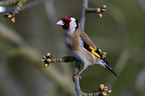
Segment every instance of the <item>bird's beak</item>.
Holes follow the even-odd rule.
[[[55,24],[63,26],[64,24],[62,20],[59,21]]]

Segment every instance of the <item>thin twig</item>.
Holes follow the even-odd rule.
[[[144,12],[145,15],[145,1],[143,0],[137,0],[137,1]]]
[[[13,4],[15,4],[20,0],[12,0],[8,1],[2,1],[0,2],[0,6],[5,6]]]
[[[83,30],[84,30],[85,22],[85,17],[86,19],[85,12],[86,8],[88,8],[88,0],[84,0],[83,5],[82,13],[81,14],[80,25]]]
[[[17,0],[15,1],[9,1],[7,4],[7,1],[5,2],[4,1],[2,2],[0,2],[1,3],[3,4],[4,3],[3,2],[5,3],[4,4],[8,5],[14,4],[18,4],[17,5],[14,11],[11,11],[7,13],[6,12],[4,16],[7,20],[8,17],[14,24],[15,22],[15,15],[19,13],[22,9],[23,4],[27,1],[29,0]]]

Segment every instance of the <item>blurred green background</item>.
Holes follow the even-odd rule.
[[[0,13],[0,96],[76,96],[75,87],[72,78],[75,63],[55,63],[46,68],[43,67],[43,63],[41,62],[42,56],[49,52],[55,57],[62,57],[68,55],[70,55],[67,51],[64,45],[63,38],[63,31],[61,27],[55,24],[61,17],[66,16],[74,16],[80,20],[81,12],[82,10],[83,0],[28,0],[28,2],[24,5],[25,9],[15,16],[17,21],[13,23],[8,20],[4,20],[4,13]],[[91,13],[86,15],[86,20],[85,31],[94,42],[97,46],[107,53],[107,59],[110,63],[110,65],[115,72],[119,75],[119,79],[115,77],[112,73],[98,65],[94,65],[89,67],[81,75],[83,79],[80,80],[82,91],[87,92],[93,92],[94,89],[98,90],[98,86],[102,83],[108,86],[109,89],[112,89],[110,96],[145,96],[145,29],[145,1],[143,0],[89,0],[89,8],[100,7],[105,4],[107,7],[107,12],[103,12],[103,18],[98,18],[97,14]],[[14,6],[5,6],[9,9]]]

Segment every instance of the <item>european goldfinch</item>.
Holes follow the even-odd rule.
[[[99,64],[104,67],[110,70],[114,75],[118,77],[116,73],[112,70],[107,61],[102,55],[102,54],[92,41],[87,35],[81,28],[79,24],[77,19],[73,17],[69,16],[65,16],[67,17],[60,18],[62,19],[55,24],[60,25],[61,25],[64,30],[64,39],[65,45],[68,51],[77,59],[83,62],[84,63],[84,67],[83,68],[79,73],[78,75],[80,75],[88,66],[96,64]]]

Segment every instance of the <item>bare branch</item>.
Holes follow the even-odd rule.
[[[88,0],[84,0],[83,5],[82,13],[81,14],[80,25],[83,30],[84,30],[85,22],[85,17],[86,19],[85,12],[86,8],[88,8]]]
[[[15,22],[15,15],[19,13],[19,11],[23,10],[22,9],[22,5],[28,0],[14,0],[12,1],[7,1],[3,2],[5,1],[1,2],[0,1],[0,5],[6,5],[17,4],[17,5],[14,11],[11,11],[5,14],[4,16],[7,20],[8,17],[14,24]]]
[[[137,0],[137,1],[144,12],[145,15],[145,1],[143,0]]]
[[[20,0],[12,0],[8,1],[2,1],[0,2],[0,6],[5,6],[13,4],[15,4]]]
[[[44,62],[44,67],[49,67],[47,66],[51,63],[62,62],[71,62],[76,61],[76,60],[74,56],[67,56],[56,58],[53,57],[53,55],[52,57],[50,53],[47,53],[47,55],[42,57],[44,58],[40,61]]]

